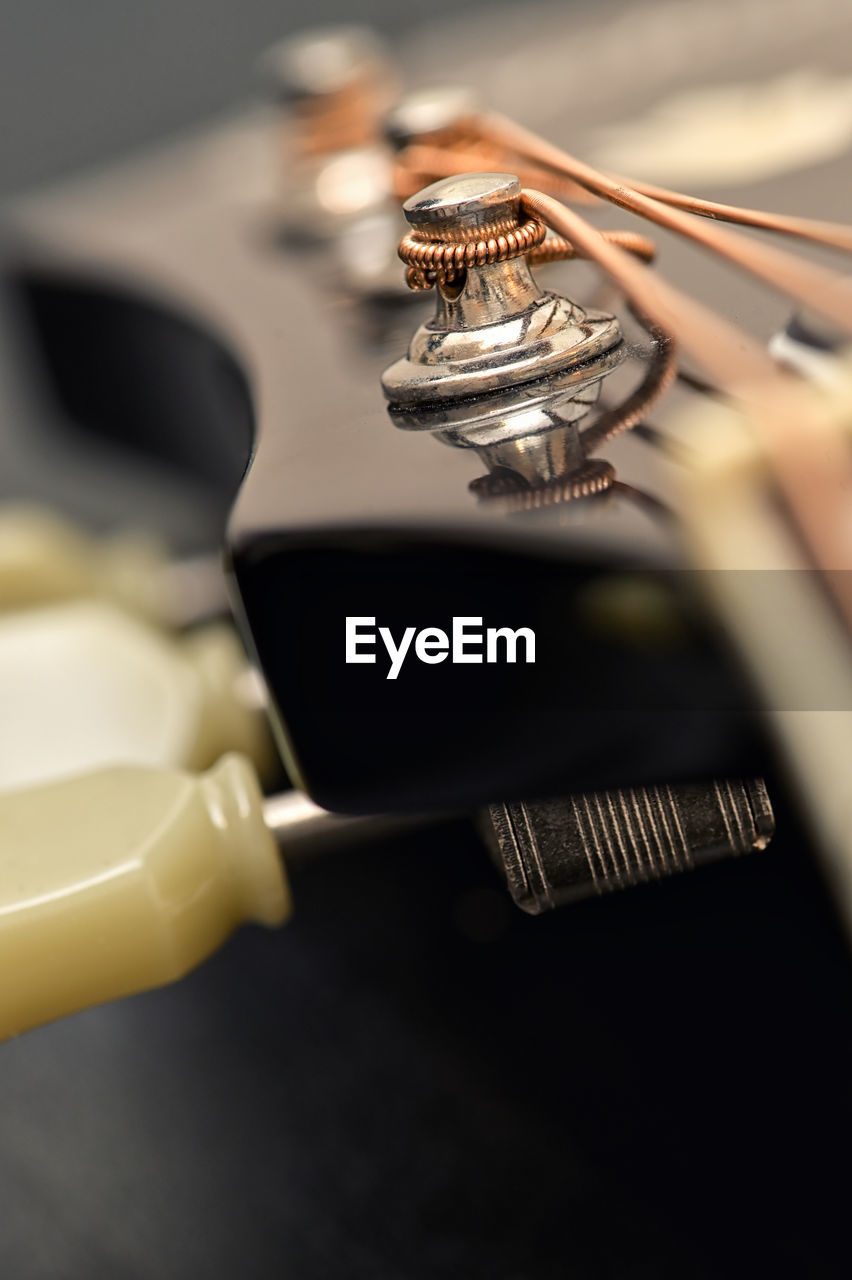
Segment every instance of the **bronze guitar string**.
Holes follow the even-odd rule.
[[[697,359],[723,391],[745,406],[758,433],[780,492],[814,564],[822,570],[848,629],[852,631],[852,575],[831,570],[852,568],[852,548],[843,532],[849,522],[846,495],[852,487],[852,470],[847,451],[835,437],[821,438],[819,450],[812,449],[802,423],[813,409],[813,391],[799,379],[779,369],[765,349],[742,330],[682,292],[608,242],[578,214],[540,192],[523,191],[522,210],[541,218],[595,261],[619,285],[638,310],[665,333],[677,333],[679,343]]]
[[[624,290],[639,317],[647,319],[658,340],[675,334],[721,391],[750,399],[781,493],[818,565],[849,564],[849,549],[838,534],[843,526],[836,499],[826,502],[825,495],[839,491],[830,481],[851,471],[845,451],[835,447],[815,457],[800,426],[794,405],[802,391],[793,379],[781,374],[768,352],[733,325],[654,275],[560,202],[538,191],[524,192],[523,213],[541,219],[570,246],[570,256],[590,257]],[[812,241],[843,251],[852,250],[852,228],[717,204],[641,183],[630,184],[600,172],[511,121],[498,116],[480,116],[473,123],[482,146],[490,146],[489,168],[499,154],[505,167],[528,173],[530,165],[546,171],[553,179],[581,184],[588,192],[692,240],[852,331],[852,292],[839,275],[767,245],[743,239],[739,234],[697,221],[697,217],[733,222]],[[629,413],[622,417],[626,405],[610,412],[609,433],[604,422],[601,439],[641,420],[642,413],[676,376],[673,348],[669,347],[665,373],[651,374],[633,396]],[[837,580],[833,589],[848,625],[852,628],[852,597]],[[450,146],[434,177],[445,176],[449,165],[458,173],[463,167]],[[476,165],[470,164],[470,136],[463,156],[471,168],[481,169],[483,155]],[[421,167],[429,158],[422,147],[414,158]],[[650,399],[643,404],[641,392],[650,379]],[[600,420],[586,431],[601,428]]]

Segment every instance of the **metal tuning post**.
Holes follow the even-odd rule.
[[[542,245],[547,230],[539,220],[523,216],[519,178],[504,173],[474,173],[435,182],[405,202],[404,213],[413,231],[399,245],[411,288],[436,288],[436,312],[413,336],[407,354],[384,371],[382,384],[395,425],[403,429],[428,431],[452,446],[475,449],[491,473],[510,474],[526,488],[591,471],[588,491],[605,488],[613,476],[608,464],[585,459],[577,425],[597,402],[603,378],[624,359],[624,347],[619,320],[608,314],[586,310],[558,293],[541,289],[533,278],[526,254]]]
[[[283,170],[281,212],[287,234],[302,240],[322,239],[337,232],[354,218],[382,204],[390,193],[390,154],[381,137],[381,123],[396,95],[396,79],[388,50],[372,30],[356,26],[314,28],[270,48],[260,62],[261,80],[279,115],[281,141],[277,144]]]

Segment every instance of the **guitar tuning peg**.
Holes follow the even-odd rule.
[[[176,981],[212,954],[238,926],[250,922],[270,927],[283,925],[292,913],[286,867],[418,825],[442,819],[394,815],[345,816],[327,813],[297,791],[263,799],[252,763],[239,754],[229,754],[203,775],[137,766],[117,766],[0,796],[0,966],[6,978],[0,986],[0,1040],[97,1004]]]
[[[261,81],[280,116],[278,162],[282,168],[281,214],[287,234],[303,239],[327,238],[353,218],[383,204],[391,189],[390,156],[381,136],[381,123],[396,94],[396,78],[389,52],[378,36],[368,29],[356,26],[314,28],[274,46],[260,60]]]
[[[220,623],[197,629],[184,636],[171,636],[101,601],[76,601],[10,614],[0,620],[0,720],[4,726],[0,755],[0,791],[117,762],[139,763],[152,766],[204,768],[228,750],[242,750],[266,777],[271,773],[276,758],[260,700],[247,689],[247,660],[232,628]]]
[[[203,776],[125,765],[0,796],[0,959],[6,979],[0,990],[0,1039],[70,1013],[175,980],[206,958],[245,920],[273,926],[283,923],[290,913],[289,891],[273,834],[265,823],[259,786],[248,761],[232,754]]]
[[[794,370],[815,383],[836,388],[848,379],[848,364],[850,352],[850,338],[848,333],[823,316],[809,309],[800,309],[791,316],[786,326],[770,339],[769,350],[778,362]]]
[[[400,256],[409,263],[410,281],[418,287],[436,286],[435,316],[416,330],[406,355],[385,370],[381,381],[394,424],[403,429],[430,431],[447,444],[476,450],[491,471],[511,472],[529,484],[543,483],[582,469],[585,459],[576,424],[597,401],[603,377],[621,362],[625,354],[620,325],[614,316],[585,310],[561,294],[540,289],[533,277],[525,255],[544,240],[545,225],[522,214],[520,179],[504,173],[471,173],[439,181],[410,197],[402,207],[412,232],[400,245]]]
[[[170,556],[164,542],[145,532],[128,532],[96,537],[52,510],[34,505],[7,504],[0,508],[0,613],[83,597],[107,600],[138,617],[168,628],[192,623],[227,610],[223,573],[217,556],[203,556],[180,562]]]
[[[384,202],[340,228],[335,244],[335,253],[345,284],[357,295],[401,301],[417,298],[407,286],[400,268],[398,245],[406,227],[399,205],[401,195],[394,166],[390,164]],[[468,88],[438,86],[417,91],[402,97],[383,118],[382,130],[387,148],[393,156],[417,143],[437,142],[447,132],[458,128],[476,110],[477,98]]]
[[[357,90],[368,95],[380,87],[386,87],[392,78],[389,50],[377,33],[368,27],[355,25],[330,25],[307,29],[270,47],[259,59],[259,74],[270,96],[280,103],[306,111],[311,104],[318,110],[338,103],[340,98]],[[366,109],[358,118],[348,123],[352,133],[372,129],[379,115],[368,113]],[[379,95],[370,103],[378,108]]]
[[[384,118],[384,135],[396,153],[410,146],[434,140],[449,132],[457,130],[481,108],[478,96],[468,86],[452,85],[436,85],[412,92],[402,97]]]

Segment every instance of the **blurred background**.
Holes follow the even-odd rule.
[[[245,101],[256,57],[266,46],[306,25],[358,21],[397,36],[424,19],[417,6],[370,0],[357,4],[320,0],[306,13],[303,6],[272,0],[148,0],[139,4],[126,0],[4,0],[0,7],[0,111],[5,124],[0,142],[0,193],[8,193],[102,161]],[[431,0],[429,20],[460,11],[451,0]]]
[[[766,1275],[848,1276],[848,1156],[852,1135],[849,951],[784,795],[778,799],[780,836],[766,853],[534,920],[512,908],[476,837],[464,825],[305,869],[295,882],[296,919],[281,935],[247,929],[186,983],[71,1018],[0,1047],[0,1274],[14,1280],[127,1280],[286,1276],[290,1280],[475,1280],[654,1280]],[[256,97],[253,66],[263,47],[310,22],[371,22],[398,43],[417,72],[468,74],[486,87],[496,54],[541,93],[538,113],[562,118],[564,137],[650,109],[664,91],[814,73],[838,139],[829,150],[760,176],[754,203],[848,219],[851,165],[843,127],[850,45],[839,40],[845,2],[772,5],[603,1],[505,10],[432,0],[429,10],[382,1],[296,6],[264,0],[0,0],[0,192],[11,205],[21,193],[120,162],[177,131],[205,124]],[[181,547],[215,548],[227,503],[216,493],[63,433],[62,415],[34,378],[14,305],[0,306],[0,489],[7,496],[38,495],[99,527],[144,512]],[[727,175],[705,193],[743,200],[743,185]],[[598,66],[582,50],[600,48]]]

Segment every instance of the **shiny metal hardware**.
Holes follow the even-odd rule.
[[[774,832],[774,816],[764,782],[760,780],[716,780],[706,784],[648,786],[574,795],[540,801],[492,805],[483,816],[486,838],[502,864],[512,898],[524,910],[533,915],[574,901],[661,878],[727,857],[766,847]]]
[[[602,378],[624,358],[621,329],[615,316],[585,310],[567,298],[538,286],[523,255],[501,261],[475,262],[456,273],[452,280],[437,280],[435,316],[416,330],[406,355],[387,369],[381,380],[394,423],[402,429],[431,431],[446,443],[476,450],[490,469],[513,470],[531,485],[569,474],[584,462],[576,426],[598,399]],[[496,242],[519,225],[521,187],[515,175],[477,172],[437,182],[408,200],[402,208],[415,236],[427,242],[462,244]]]
[[[825,317],[804,307],[793,314],[784,329],[773,335],[769,343],[769,351],[777,361],[819,385],[835,388],[846,376],[843,365],[850,357],[850,340],[848,334]]]
[[[335,255],[347,288],[358,295],[400,301],[413,299],[400,269],[397,248],[406,226],[393,185],[392,175],[388,169],[385,197],[361,216],[351,219],[339,227],[335,240]],[[477,99],[468,88],[438,86],[417,91],[400,99],[383,120],[382,131],[386,146],[392,154],[414,144],[436,142],[449,130],[456,128],[477,109]]]
[[[315,28],[271,47],[259,62],[260,79],[270,99],[281,110],[282,215],[287,231],[302,238],[331,236],[351,220],[381,206],[391,192],[391,163],[389,150],[382,139],[381,123],[396,95],[396,82],[390,57],[382,41],[370,29],[353,26]]]
[[[621,330],[614,316],[587,312],[566,298],[538,287],[523,256],[504,261],[471,266],[465,271],[460,289],[439,285],[435,318],[417,329],[406,356],[386,370],[381,384],[394,407],[415,407],[482,394],[585,366],[581,380],[588,381],[599,375],[593,362],[621,342]],[[448,241],[487,239],[519,223],[520,183],[512,174],[466,174],[437,182],[408,200],[403,207],[407,222],[425,238]]]
[[[467,86],[442,85],[429,87],[410,93],[400,100],[384,120],[384,135],[395,151],[432,139],[450,130],[457,128],[476,113],[480,106],[477,95]]]
[[[286,859],[287,867],[301,866],[328,855],[386,840],[409,832],[440,825],[453,820],[447,814],[384,814],[348,815],[333,813],[323,809],[302,792],[290,791],[265,797],[263,803],[263,818]]]
[[[313,28],[272,46],[261,58],[259,68],[271,94],[281,103],[302,105],[309,101],[320,102],[360,86],[371,84],[385,75],[387,68],[387,52],[383,43],[376,33],[365,27],[341,25]]]

